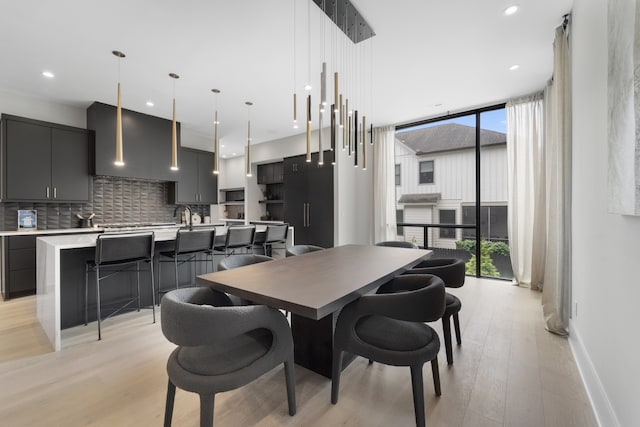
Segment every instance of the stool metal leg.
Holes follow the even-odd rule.
[[[178,269],[178,257],[176,256],[174,256],[174,265],[175,283],[175,288],[177,289],[179,288]]]
[[[153,323],[156,323],[156,319],[155,306],[156,302],[155,301],[154,277],[154,272],[153,259],[149,260],[149,265],[151,280],[150,279],[151,284],[152,306],[153,319]]]
[[[137,289],[137,310],[139,313],[140,309],[140,272],[139,261],[136,261],[136,269]]]
[[[88,284],[89,276],[88,278],[89,272],[89,265],[85,264],[85,294],[85,308],[84,306],[85,312],[85,320],[84,325],[86,326],[88,323]]]
[[[96,304],[97,310],[98,332],[98,340],[101,340],[101,312],[100,308],[101,304],[100,299],[100,279],[99,266],[96,266]]]

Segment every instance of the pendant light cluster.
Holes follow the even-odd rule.
[[[333,74],[333,99],[330,106],[327,99],[327,81],[330,77],[325,52],[325,26],[326,18],[322,15],[320,36],[322,55],[318,115],[318,165],[324,165],[324,153],[323,129],[325,122],[325,115],[329,113],[330,137],[330,149],[332,156],[332,165],[336,162],[336,146],[342,139],[342,149],[349,157],[353,157],[354,167],[367,168],[367,147],[366,140],[369,135],[369,145],[373,144],[373,124],[367,130],[367,118],[365,110],[371,107],[371,87],[365,91],[367,76],[370,83],[372,67],[366,67],[364,62],[366,52],[371,55],[371,41],[360,44],[375,35],[370,26],[348,0],[308,0],[307,15],[307,35],[308,73],[311,74],[311,21],[310,16],[311,2],[315,3],[333,21],[332,32],[331,65],[334,69]],[[306,140],[306,161],[311,162],[311,134],[312,126],[311,77],[305,87],[308,92],[306,102],[307,117]],[[297,105],[295,64],[296,60],[296,8],[293,0],[294,32],[294,100],[293,105],[294,129],[297,122]]]
[[[120,167],[125,166],[124,157],[123,143],[122,116],[121,85],[120,80],[120,65],[121,59],[127,57],[124,53],[115,49],[112,54],[118,58],[118,72],[117,95],[115,152],[114,165]],[[178,160],[178,138],[176,114],[176,107],[175,84],[180,77],[175,73],[169,73],[169,77],[171,77],[173,82],[172,116],[171,131],[171,162],[170,169],[173,171],[179,171]],[[218,98],[221,90],[215,89],[211,89],[216,98],[215,104],[214,127],[214,161],[212,173],[219,174],[219,154],[220,150],[219,137]]]

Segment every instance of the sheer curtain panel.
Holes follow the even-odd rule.
[[[374,192],[373,196],[374,206],[374,236],[375,242],[394,240],[397,238],[396,227],[395,162],[394,150],[395,140],[395,127],[391,126],[377,128],[375,133],[374,154],[374,184],[373,188]]]

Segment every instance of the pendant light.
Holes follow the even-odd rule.
[[[312,121],[311,114],[311,92],[312,88],[311,83],[311,35],[310,31],[311,25],[311,8],[311,0],[307,1],[307,58],[308,62],[307,67],[308,80],[305,89],[307,92],[306,108],[307,112],[306,133],[306,162],[311,162],[311,125]]]
[[[319,107],[318,124],[319,122],[318,133],[318,165],[320,166],[324,165],[323,146],[323,114],[324,108],[322,104],[320,104]]]
[[[306,162],[311,162],[311,96],[309,93],[307,96],[307,114],[306,135]]]
[[[214,157],[213,174],[219,174],[219,130],[218,107],[218,96],[221,90],[215,89],[210,90],[214,93],[215,99],[215,104],[214,127]]]
[[[175,95],[175,82],[180,76],[174,73],[170,73],[169,75],[173,80],[173,107],[172,130],[172,141],[171,139],[172,147],[172,157],[170,170],[177,171],[178,169],[177,136],[176,108]]]
[[[119,51],[115,50],[111,53],[118,58],[118,73],[117,96],[116,121],[116,134],[115,157],[114,165],[120,167],[124,166],[123,152],[122,129],[121,95],[120,80],[120,63],[122,58],[126,57],[126,55]]]
[[[248,118],[247,137],[246,164],[246,177],[252,177],[251,164],[251,130],[250,113],[250,109],[253,103],[248,101],[244,103],[247,105],[247,116]]]
[[[297,117],[297,86],[296,63],[297,65],[296,56],[296,41],[297,37],[296,32],[296,0],[292,0],[293,6],[293,128],[298,130]]]
[[[361,129],[362,134],[361,138],[362,152],[362,170],[366,170],[367,166],[366,161],[366,116],[363,116],[362,119],[362,131]]]

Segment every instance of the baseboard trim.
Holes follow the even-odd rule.
[[[579,332],[573,323],[570,326],[569,343],[584,385],[596,417],[599,426],[621,427],[613,408],[595,368],[584,345]]]

